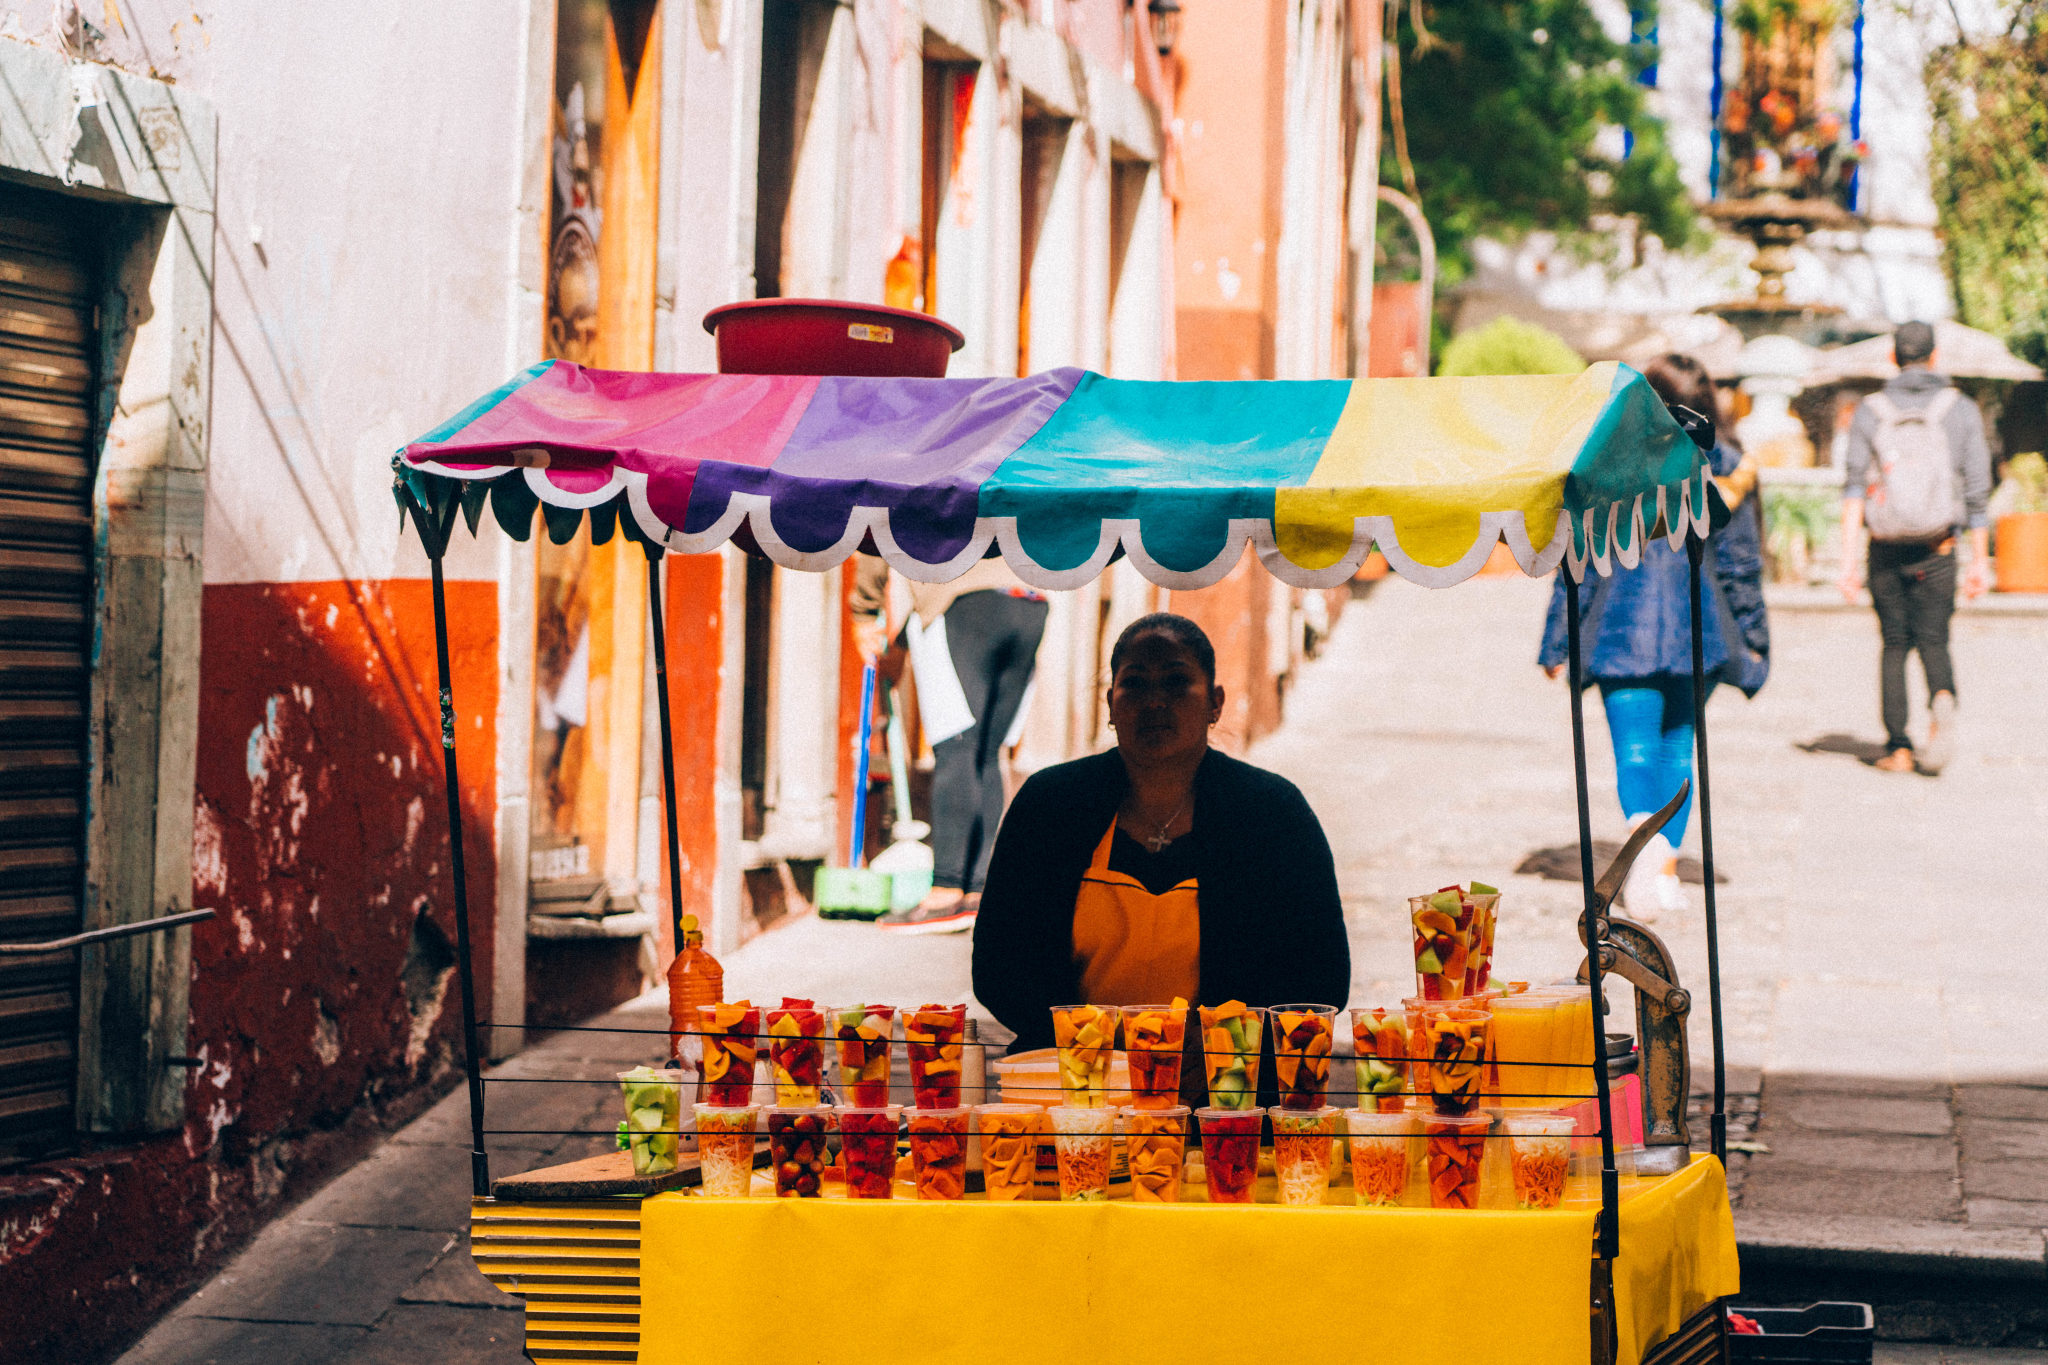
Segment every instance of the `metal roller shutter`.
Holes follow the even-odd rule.
[[[0,942],[42,941],[77,933],[81,925],[92,518],[91,503],[96,281],[87,229],[73,207],[55,196],[10,191],[8,209],[0,212]],[[73,1143],[78,963],[76,950],[33,956],[0,955],[0,1167],[55,1154]]]

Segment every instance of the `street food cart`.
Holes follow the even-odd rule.
[[[1738,1287],[1724,1171],[1723,1068],[1706,730],[1696,713],[1714,1075],[1709,1154],[1688,1154],[1684,1021],[1690,1002],[1654,935],[1606,912],[1623,868],[1594,877],[1581,701],[1578,596],[1583,575],[1633,566],[1652,534],[1689,551],[1697,603],[1703,541],[1726,516],[1703,456],[1711,426],[1668,411],[1636,371],[1606,362],[1574,376],[1194,383],[1120,381],[1071,369],[1007,380],[600,372],[557,360],[536,365],[400,452],[395,492],[432,562],[473,1148],[473,1254],[488,1276],[527,1297],[534,1359],[1063,1362],[1311,1352],[1320,1358],[1415,1360],[1443,1351],[1505,1361],[1723,1360],[1723,1298]],[[551,538],[630,536],[646,551],[658,671],[663,665],[660,559],[735,544],[793,570],[824,571],[862,549],[912,580],[942,582],[999,553],[1025,582],[1050,591],[1086,585],[1118,558],[1175,592],[1217,583],[1250,547],[1271,574],[1302,589],[1344,585],[1375,546],[1402,577],[1438,589],[1463,582],[1504,542],[1525,574],[1566,573],[1587,992],[1597,1019],[1608,974],[1635,985],[1644,1064],[1641,1122],[1621,1124],[1606,1065],[1588,1065],[1599,1139],[1586,1199],[1550,1211],[1045,1202],[712,1198],[685,1191],[585,1199],[577,1187],[526,1176],[522,1195],[490,1181],[462,862],[441,558],[457,525],[491,515],[516,539],[532,535],[537,515]],[[1634,1178],[1617,1168],[1617,1133],[1642,1132]],[[665,764],[669,737],[665,670],[656,673]],[[879,340],[889,328],[854,320],[849,337]],[[668,770],[670,858],[678,814]]]

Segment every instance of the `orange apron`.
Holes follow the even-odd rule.
[[[1084,1002],[1118,1006],[1161,1003],[1175,998],[1196,999],[1200,982],[1200,930],[1197,881],[1190,877],[1159,896],[1151,894],[1138,879],[1107,867],[1116,829],[1113,819],[1082,878],[1075,904],[1072,937],[1076,964],[1080,967]]]

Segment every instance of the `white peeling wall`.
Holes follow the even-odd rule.
[[[388,464],[392,452],[507,377],[526,7],[506,0],[352,0],[352,4],[102,0],[79,7],[22,0],[0,12],[0,32],[175,82],[213,102],[219,130],[212,435],[205,545],[207,583],[425,577],[427,564],[412,533],[401,537]],[[451,577],[494,578],[495,553],[460,534],[450,559]]]

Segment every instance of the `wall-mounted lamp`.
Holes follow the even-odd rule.
[[[1178,39],[1182,10],[1179,0],[1149,0],[1148,11],[1153,41],[1159,56],[1164,57],[1172,55]]]

